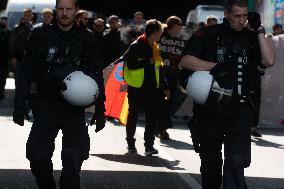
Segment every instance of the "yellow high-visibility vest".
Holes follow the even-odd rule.
[[[134,69],[128,69],[126,60],[125,62],[124,69],[124,79],[127,84],[131,86],[136,88],[140,88],[142,86],[144,79],[144,68]],[[156,85],[157,89],[159,86],[159,70],[162,65],[163,67],[163,61],[160,55],[159,47],[157,43],[155,41],[153,44],[153,56],[155,64]]]

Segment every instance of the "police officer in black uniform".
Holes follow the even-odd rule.
[[[9,41],[11,33],[11,32],[8,28],[8,18],[3,16],[3,17],[0,18],[0,100],[3,100],[5,96],[4,94],[6,82],[6,78],[7,78],[9,71],[9,65],[8,61],[9,57],[8,58],[9,50]]]
[[[197,132],[194,132],[194,148],[199,153],[201,161],[202,189],[219,189],[222,183],[222,166],[223,168],[223,187],[225,189],[247,189],[244,174],[244,169],[250,165],[250,128],[252,120],[252,108],[250,104],[248,82],[252,76],[248,74],[248,69],[254,69],[253,62],[262,62],[257,66],[265,67],[269,67],[273,65],[275,61],[275,55],[272,48],[264,35],[265,31],[261,24],[259,14],[254,12],[247,13],[247,0],[225,0],[225,16],[223,23],[198,30],[190,39],[187,44],[184,54],[180,64],[183,68],[193,71],[209,71],[221,87],[227,89],[233,89],[232,98],[229,104],[217,104],[213,107],[207,104],[203,105],[194,104],[192,123],[197,125]],[[255,31],[250,31],[244,27],[247,20]],[[222,150],[222,143],[224,143],[224,167],[223,167]]]
[[[40,189],[55,189],[56,185],[52,174],[53,168],[51,160],[55,146],[54,142],[60,128],[63,134],[61,159],[63,167],[59,183],[62,189],[76,189],[80,188],[80,174],[81,166],[84,160],[88,159],[90,144],[88,129],[85,124],[85,108],[68,104],[61,96],[61,90],[67,87],[62,82],[70,70],[77,69],[82,70],[95,79],[99,87],[99,95],[95,102],[95,108],[96,132],[104,128],[105,124],[104,113],[104,102],[105,98],[104,93],[103,81],[100,57],[97,56],[96,45],[93,34],[87,30],[81,29],[74,23],[74,19],[77,8],[75,0],[57,0],[56,5],[56,23],[48,27],[41,27],[34,30],[31,35],[25,51],[24,61],[20,68],[19,80],[19,84],[16,89],[13,120],[16,124],[24,126],[24,113],[25,101],[29,95],[31,82],[36,82],[38,92],[33,111],[35,118],[26,146],[26,155],[30,163],[31,170]]]

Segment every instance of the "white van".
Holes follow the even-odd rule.
[[[199,23],[201,21],[206,23],[206,20],[208,16],[213,15],[218,19],[218,23],[222,23],[223,22],[224,12],[224,7],[219,5],[199,5],[194,9],[189,11],[186,21],[186,24],[189,28],[190,26],[190,25]]]
[[[42,22],[42,13],[41,13],[44,8],[48,8],[55,9],[56,1],[57,0],[8,0],[7,5],[5,12],[5,13],[8,18],[9,23],[9,27],[12,28],[19,23],[20,20],[22,16],[22,12],[24,10],[22,9],[29,8],[33,11],[32,12],[36,14],[37,18],[37,23]]]

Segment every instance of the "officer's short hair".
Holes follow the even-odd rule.
[[[53,14],[53,10],[49,8],[44,8],[42,11],[43,14],[48,13]]]
[[[162,29],[162,23],[159,21],[155,19],[151,19],[146,22],[145,30],[146,36],[149,36],[154,33],[158,31],[161,31]]]
[[[94,21],[94,23],[100,22],[104,24],[105,24],[105,23],[104,19],[100,18],[96,18]]]
[[[23,13],[30,12],[28,13],[32,13],[32,9],[28,8],[24,8],[23,11]]]
[[[0,20],[4,20],[7,21],[8,19],[8,17],[6,16],[2,16],[0,19]]]
[[[108,23],[113,21],[114,20],[119,20],[119,17],[116,15],[111,15],[110,17],[109,15],[108,22]]]
[[[225,0],[225,10],[228,10],[226,11],[231,12],[233,6],[236,5],[240,7],[247,7],[248,3],[248,1],[246,0]]]
[[[182,22],[181,18],[180,18],[177,16],[169,16],[171,17],[167,18],[166,23],[167,27],[166,25],[166,29],[171,29],[174,25],[178,25],[182,26]]]
[[[88,15],[88,12],[85,10],[81,10],[77,11],[77,12],[75,16],[76,21],[78,18],[79,18],[83,15],[85,14]]]
[[[214,15],[209,15],[206,19],[206,21],[207,23],[211,21],[215,21],[218,22],[217,16],[216,18]]]
[[[136,12],[135,12],[133,16],[134,16],[134,17],[139,15],[144,16],[143,12],[142,11],[138,11]]]

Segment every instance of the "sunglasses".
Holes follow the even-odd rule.
[[[102,25],[95,25],[93,26],[102,28],[104,26]]]

